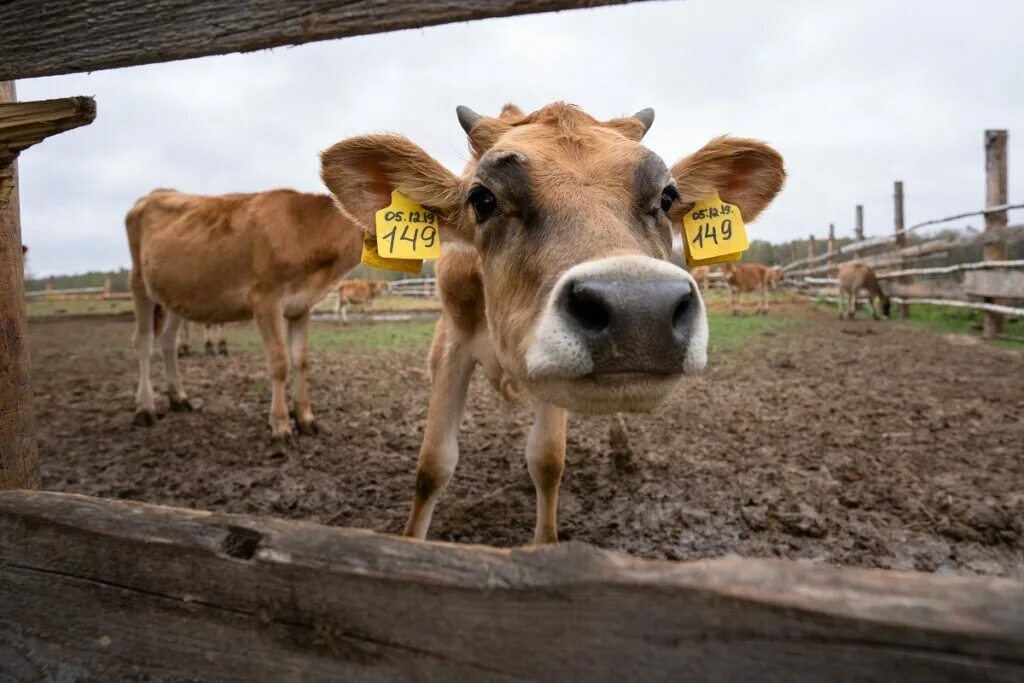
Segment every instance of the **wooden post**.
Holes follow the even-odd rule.
[[[859,241],[864,240],[863,213],[863,205],[856,205],[856,212],[855,235],[856,240]]]
[[[894,211],[895,233],[895,242],[897,250],[903,250],[906,246],[906,236],[903,232],[904,228],[904,216],[903,185],[902,181],[895,181],[894,186]],[[910,314],[909,304],[903,303],[900,307],[900,313],[901,319],[908,319]],[[904,276],[897,279],[900,284],[909,284],[913,281],[913,276]],[[906,262],[902,258],[897,268],[904,269]]]
[[[23,277],[23,262],[17,178],[17,163],[13,159],[6,163],[0,159],[0,489],[39,488],[40,482],[35,435],[35,422],[33,398],[29,382],[29,339]],[[15,83],[11,81],[0,82],[0,105],[16,101]]]
[[[796,241],[791,241],[790,244],[791,259],[791,263],[798,260],[798,254],[796,245]]]
[[[998,206],[1008,203],[1008,173],[1007,148],[1008,132],[1004,130],[985,130],[986,172],[986,207]],[[1004,315],[986,311],[984,315],[983,328],[983,338],[993,338],[1002,333],[1004,324]],[[983,260],[1004,260],[1008,257],[1005,239],[983,245]],[[986,232],[1002,230],[1007,224],[1007,211],[985,213],[985,226]],[[997,300],[986,296],[985,302],[996,302]]]
[[[828,265],[831,266],[835,265],[835,228],[834,224],[830,223],[829,228],[827,245],[828,261]]]
[[[102,295],[104,299],[109,299],[111,295],[112,291],[112,282],[111,277],[108,273],[104,276],[103,291]]]
[[[50,136],[91,122],[95,116],[95,101],[91,98],[78,97],[27,103],[16,103],[14,82],[0,82],[0,489],[38,488],[40,483],[35,436],[35,420],[32,394],[29,382],[29,343],[23,277],[23,259],[21,239],[16,159],[20,152]]]
[[[808,248],[808,258],[813,258],[816,253],[816,243],[815,238],[813,234],[809,235]]]

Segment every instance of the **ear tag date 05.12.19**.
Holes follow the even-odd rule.
[[[743,252],[750,248],[741,212],[737,206],[722,201],[716,192],[710,197],[696,203],[683,219],[684,233],[684,251],[688,267],[721,263],[739,260]]]
[[[409,273],[419,273],[424,259],[438,259],[441,253],[440,238],[440,221],[437,215],[394,190],[391,194],[391,204],[375,213],[375,235],[364,235],[362,262],[366,265]]]

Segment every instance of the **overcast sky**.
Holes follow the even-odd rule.
[[[30,249],[29,269],[38,276],[130,265],[122,218],[135,199],[160,186],[207,194],[287,187],[320,192],[317,153],[341,138],[367,132],[403,132],[455,171],[467,157],[465,139],[453,112],[458,103],[492,115],[508,100],[529,111],[555,100],[569,100],[601,119],[654,107],[658,117],[645,142],[671,163],[722,132],[765,139],[784,155],[790,176],[784,192],[749,230],[751,238],[778,240],[824,234],[833,221],[840,236],[852,233],[855,204],[864,203],[868,235],[892,231],[892,181],[904,180],[908,223],[984,206],[983,130],[1024,124],[1023,2],[987,0],[968,2],[693,0],[658,2],[460,24],[310,44],[299,47],[17,82],[19,100],[95,95],[99,113],[93,125],[57,136],[26,152],[20,161],[23,234]],[[1024,200],[1024,135],[1024,125],[1010,131],[1010,200]]]

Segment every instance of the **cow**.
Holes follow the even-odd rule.
[[[768,270],[768,285],[773,290],[777,289],[779,285],[783,282],[785,275],[783,271],[778,267],[770,267]]]
[[[217,196],[199,196],[160,188],[137,201],[127,215],[126,224],[132,261],[131,285],[136,321],[134,341],[139,363],[135,424],[153,425],[156,414],[150,375],[150,356],[155,334],[162,346],[171,411],[192,410],[177,373],[176,338],[182,320],[214,324],[253,319],[261,336],[273,390],[269,418],[272,438],[280,442],[293,434],[285,397],[285,383],[292,368],[294,413],[298,433],[309,434],[318,432],[307,390],[307,353],[310,312],[360,260],[362,232],[339,211],[330,196],[285,190]]]
[[[768,314],[767,292],[770,281],[770,276],[768,267],[760,263],[743,264],[739,263],[728,263],[720,267],[726,276],[731,295],[731,309],[733,315],[739,315],[741,311],[741,293],[760,291],[760,302],[755,310],[755,314]]]
[[[838,274],[839,304],[839,319],[853,319],[857,308],[857,296],[862,291],[867,292],[874,320],[880,320],[879,309],[876,298],[880,304],[881,314],[888,319],[890,315],[890,299],[882,290],[874,270],[862,262],[852,261],[841,265]]]
[[[218,353],[223,356],[229,355],[223,324],[205,324],[204,329],[204,355],[213,356]],[[191,339],[192,325],[191,321],[183,320],[179,332],[178,356],[183,357],[191,355]]]
[[[404,534],[425,538],[438,497],[449,481],[458,461],[458,431],[474,366],[480,363],[491,382],[508,397],[529,393],[535,417],[526,442],[527,467],[535,486],[537,512],[533,543],[557,542],[557,496],[565,460],[567,411],[600,414],[649,411],[664,401],[685,376],[700,372],[706,364],[708,330],[704,304],[692,276],[670,262],[673,234],[692,205],[718,191],[722,199],[739,207],[745,219],[753,220],[780,190],[785,176],[781,155],[763,142],[729,137],[717,138],[671,167],[640,142],[654,120],[654,110],[645,109],[630,117],[599,121],[575,106],[556,102],[528,115],[508,104],[498,117],[482,116],[463,106],[455,111],[470,145],[470,160],[461,176],[453,174],[414,143],[399,135],[367,135],[342,140],[321,154],[321,176],[341,207],[367,232],[374,228],[374,213],[387,205],[394,189],[439,216],[443,248],[435,269],[442,308],[429,355],[431,393],[415,479],[414,498]]]
[[[388,285],[387,281],[355,280],[343,280],[337,287],[337,299],[334,309],[335,315],[340,313],[342,321],[347,321],[347,309],[349,305],[358,305],[367,303],[387,289]]]
[[[696,266],[691,269],[690,273],[701,291],[705,291],[708,289],[710,281],[710,268],[707,266]]]

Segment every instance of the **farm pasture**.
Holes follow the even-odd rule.
[[[687,380],[668,403],[654,413],[627,418],[634,465],[620,470],[609,453],[609,417],[570,416],[567,462],[560,504],[561,536],[650,557],[690,559],[724,555],[777,556],[841,565],[1024,576],[1024,507],[1020,417],[1024,410],[1024,353],[899,323],[839,322],[825,310],[789,302],[781,294],[769,317],[728,316],[726,302],[712,297],[710,363],[705,375]],[[227,327],[232,357],[182,359],[183,380],[198,410],[191,414],[167,414],[151,430],[131,427],[134,375],[130,317],[42,318],[31,323],[33,375],[44,489],[221,511],[266,514],[398,533],[408,512],[428,393],[425,356],[434,320],[368,324],[314,323],[311,338],[311,386],[330,434],[300,438],[285,451],[270,446],[263,414],[269,397],[257,333],[247,324]],[[432,526],[431,538],[509,546],[528,543],[534,519],[534,491],[522,453],[531,414],[528,404],[505,404],[478,373],[461,435],[462,460]]]

